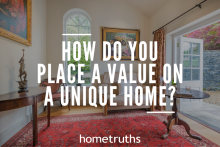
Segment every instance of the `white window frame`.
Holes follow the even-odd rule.
[[[83,10],[78,8],[73,8],[75,9],[71,9],[66,12],[63,17],[63,34],[67,34],[67,32],[66,28],[68,19],[73,15],[82,15],[87,18],[90,23],[90,34],[92,34],[91,24],[91,18],[87,12]],[[64,68],[66,83],[68,83],[68,77],[67,79],[68,74],[67,69],[67,60],[65,60],[64,63]],[[90,66],[90,80],[91,82],[92,75],[92,71],[91,62],[90,60],[90,65],[84,65],[86,66]],[[63,41],[67,41],[67,35],[63,35]],[[82,86],[90,86],[93,84],[82,84]],[[90,42],[92,39],[92,35],[90,37]],[[65,59],[67,59],[67,55],[65,55]],[[71,86],[75,86],[73,85],[71,84]],[[79,39],[79,36],[78,37]]]

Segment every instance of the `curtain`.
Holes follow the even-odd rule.
[[[155,72],[155,76],[153,76],[153,80],[156,80],[156,83],[152,86],[156,86],[157,88],[157,93],[159,93],[159,87],[161,82],[162,82],[164,86],[164,84],[161,80],[160,82],[160,76],[163,77],[163,67],[165,63],[166,52],[165,47],[165,43],[164,28],[163,28],[159,30],[154,33],[154,37],[153,41],[157,41],[157,60],[152,62],[154,63],[152,64],[156,64],[156,67],[152,70]],[[156,104],[156,109],[161,110],[165,110],[165,107],[161,107],[159,104],[159,95],[157,95],[156,103],[157,105]],[[166,101],[164,98],[164,102]],[[164,92],[165,94],[165,91]]]

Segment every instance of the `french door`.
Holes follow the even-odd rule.
[[[180,37],[179,41],[180,57],[180,63],[182,63],[183,67],[183,83],[179,84],[180,88],[184,88],[187,86],[191,86],[191,89],[202,91],[203,91],[203,40],[201,39],[188,38],[184,37]],[[184,111],[193,110],[201,108],[203,103],[202,99],[180,99],[180,103],[179,108],[180,111]]]

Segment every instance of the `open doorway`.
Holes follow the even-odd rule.
[[[188,33],[179,36],[175,38],[178,44],[176,53],[179,57],[179,63],[183,63],[183,83],[179,85],[182,89],[186,86],[191,86],[191,88],[196,90],[203,91],[210,94],[210,98],[202,100],[192,99],[191,100],[185,99],[180,99],[179,104],[179,111],[183,114],[198,122],[203,124],[220,133],[220,71],[220,21],[210,24],[209,25]]]

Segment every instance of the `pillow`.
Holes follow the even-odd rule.
[[[122,83],[118,83],[119,85],[119,95],[124,95],[124,86],[130,87],[128,86],[134,86],[131,84],[133,83],[130,83],[129,79],[126,84],[125,82],[124,84],[124,80],[122,81],[120,82]],[[134,87],[133,87],[132,96],[134,93]],[[128,87],[128,89],[129,89],[129,88]]]

